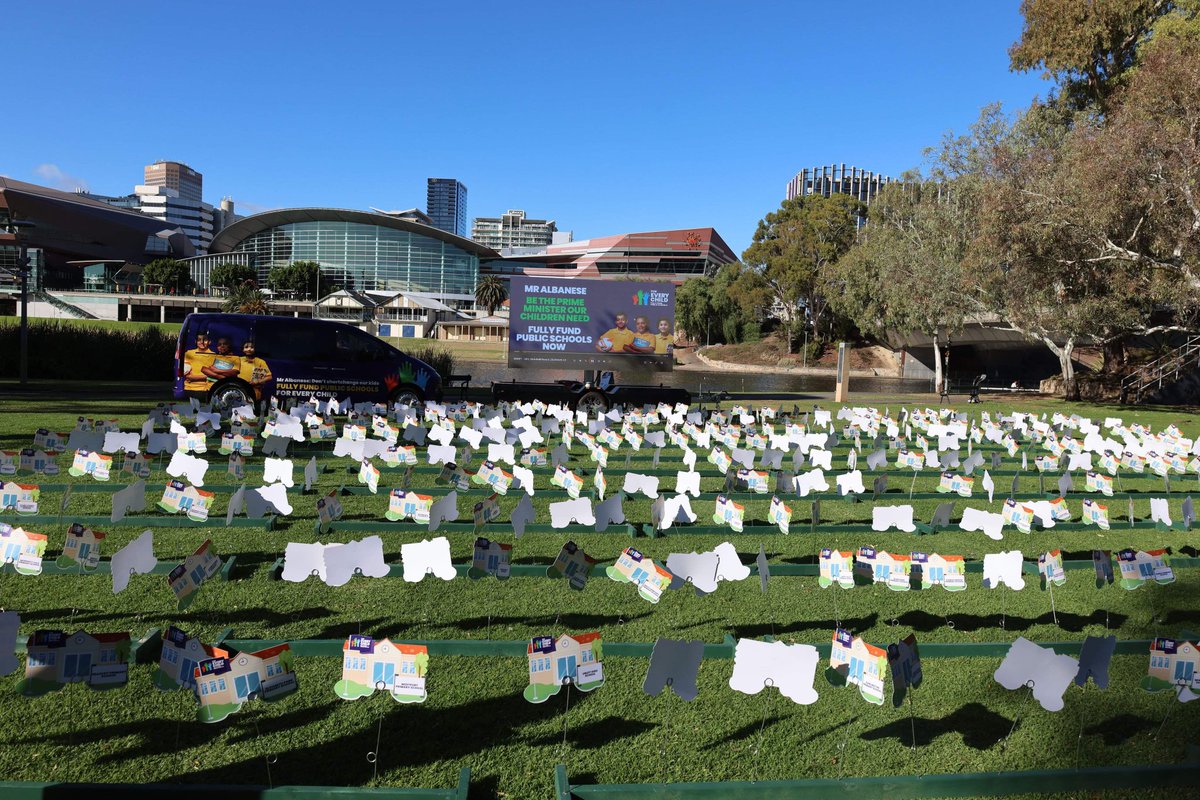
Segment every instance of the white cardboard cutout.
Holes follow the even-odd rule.
[[[801,705],[810,705],[816,702],[818,695],[813,685],[819,659],[817,648],[811,645],[801,644],[790,645],[779,641],[769,643],[750,639],[739,639],[735,647],[735,665],[729,684],[731,689],[749,695],[756,695],[768,686],[777,687],[783,696]]]
[[[132,574],[149,574],[158,563],[153,551],[153,532],[147,529],[141,535],[113,554],[110,565],[113,582],[113,593],[118,594],[126,588]]]
[[[140,512],[145,510],[146,504],[145,496],[146,484],[145,480],[139,479],[126,487],[116,492],[112,496],[111,522],[115,524],[124,519],[129,512]]]
[[[210,464],[204,458],[176,451],[166,469],[168,475],[179,478],[185,476],[189,482],[198,487],[203,487],[203,479]]]
[[[140,445],[140,437],[138,433],[124,433],[117,431],[106,431],[104,437],[103,448],[103,452],[108,453],[125,452],[134,453],[138,452]]]
[[[510,523],[517,538],[521,538],[524,534],[525,529],[527,525],[535,522],[536,515],[531,498],[528,494],[524,494],[511,514],[510,519]]]
[[[1046,711],[1057,712],[1064,707],[1063,695],[1076,676],[1079,665],[1077,660],[1069,656],[1056,654],[1049,648],[1044,648],[1020,636],[1013,643],[1001,664],[994,674],[994,679],[1007,690],[1017,690],[1032,684],[1033,696]]]
[[[586,497],[549,504],[549,509],[552,527],[556,529],[564,528],[573,522],[582,525],[594,525],[596,521],[592,508],[591,499]]]
[[[345,544],[333,544],[326,547],[324,553],[326,583],[331,586],[345,585],[358,570],[366,577],[386,577],[389,573],[389,566],[384,562],[383,542],[381,537],[375,535]]]
[[[327,545],[320,543],[303,543],[289,542],[285,549],[284,563],[280,579],[291,582],[302,582],[315,573],[321,581],[325,581],[325,565],[324,552]]]
[[[677,476],[675,490],[676,494],[689,494],[693,497],[697,498],[701,495],[700,486],[700,481],[701,477],[700,473],[693,471],[678,471]]]
[[[1025,582],[1023,575],[1023,557],[1021,551],[1007,551],[999,553],[985,554],[983,564],[983,584],[984,588],[994,589],[1003,584],[1014,590],[1020,590],[1024,588]],[[1075,674],[1073,670],[1071,677]]]
[[[457,491],[451,491],[446,495],[434,502],[430,509],[429,532],[437,531],[443,522],[455,522],[459,517],[457,505]]]
[[[655,476],[626,472],[622,491],[630,495],[640,493],[651,499],[658,498],[659,478]]]
[[[963,510],[963,514],[959,525],[960,529],[970,532],[981,531],[990,538],[999,542],[1003,537],[1003,528],[1004,522],[1002,514],[968,507]]]
[[[913,505],[900,505],[898,506],[875,506],[872,510],[872,531],[883,532],[893,528],[910,533],[915,531],[916,527],[913,521]]]
[[[457,573],[451,561],[450,542],[445,536],[419,542],[402,544],[401,553],[404,580],[409,583],[420,582],[428,573],[445,581],[454,579]]]
[[[294,487],[294,482],[293,474],[294,470],[293,461],[286,459],[279,459],[267,457],[264,462],[263,484],[280,483],[287,487]]]

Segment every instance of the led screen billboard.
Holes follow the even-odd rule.
[[[545,368],[621,369],[643,367],[667,371],[673,366],[675,287],[672,283],[540,278],[513,277],[510,286],[510,323],[508,363],[510,367]]]

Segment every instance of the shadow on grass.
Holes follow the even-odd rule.
[[[167,624],[178,624],[184,627],[191,623],[203,623],[234,627],[236,623],[243,622],[272,627],[279,626],[292,622],[314,620],[334,616],[336,612],[324,607],[311,607],[300,610],[283,612],[261,607],[233,610],[202,610],[191,613],[170,611],[141,614],[141,624],[160,624],[165,628]],[[80,626],[84,623],[125,620],[138,615],[136,611],[103,613],[92,609],[78,609],[72,618],[69,608],[22,612],[22,620],[61,620],[65,627]]]
[[[1033,618],[1010,615],[993,614],[984,616],[956,613],[945,616],[932,614],[918,609],[901,614],[898,618],[900,624],[919,632],[929,632],[945,628],[948,620],[952,622],[955,630],[971,632],[983,629],[998,629],[1002,620],[1006,631],[1025,631],[1037,625],[1055,625],[1055,617],[1050,611]],[[1099,609],[1086,616],[1061,611],[1057,613],[1057,626],[1066,631],[1079,633],[1089,625],[1105,625],[1106,619],[1109,628],[1121,628],[1128,619],[1127,615],[1106,611]]]
[[[705,745],[702,749],[709,750],[714,749],[730,743],[748,741],[746,740],[757,741],[754,737],[758,736],[759,732],[772,727],[783,720],[782,716],[772,715],[763,720],[758,720],[743,726],[729,733],[720,739]],[[827,733],[839,726],[828,729],[823,733]]]
[[[561,696],[543,705],[528,704],[519,693],[467,702],[449,709],[419,705],[402,707],[384,703],[383,731],[379,732],[377,715],[356,722],[337,713],[347,705],[335,699],[276,715],[247,708],[223,725],[205,726],[193,721],[159,718],[140,721],[132,740],[128,724],[105,725],[51,736],[22,738],[23,742],[87,743],[108,740],[115,747],[100,760],[115,763],[128,762],[148,756],[178,763],[177,772],[158,778],[155,782],[226,784],[266,783],[264,757],[269,753],[277,756],[270,769],[275,785],[359,786],[371,781],[373,770],[365,755],[375,749],[377,733],[381,736],[378,772],[452,763],[455,773],[460,766],[471,766],[471,757],[499,745],[511,742],[525,725],[562,717]],[[652,724],[611,719],[569,730],[568,743],[577,747],[600,748],[614,732],[623,736],[637,724],[647,728]],[[289,734],[311,723],[339,730],[339,736],[296,747]],[[209,754],[215,728],[231,728],[230,748]],[[216,758],[232,758],[228,763],[195,769],[193,760],[210,761]],[[571,692],[571,711],[589,700],[589,695]],[[561,742],[561,734],[547,738],[547,745]]]
[[[1122,744],[1140,733],[1153,729],[1158,726],[1153,720],[1130,714],[1119,714],[1085,729],[1083,735],[1097,735],[1101,736],[1106,746],[1116,746]]]
[[[965,745],[977,750],[985,750],[1000,742],[1011,730],[1013,721],[977,703],[971,703],[957,709],[950,714],[940,719],[917,717],[913,720],[902,718],[860,734],[859,738],[868,741],[895,738],[902,746],[910,746],[913,741],[914,722],[917,746],[926,746],[941,736],[953,733],[961,734]]]
[[[726,629],[736,638],[755,638],[771,635],[776,636],[812,630],[830,632],[839,626],[838,621],[830,619],[822,620],[806,620],[772,623],[761,623],[742,625],[729,625]],[[879,614],[875,612],[863,617],[840,619],[841,627],[851,631],[863,631],[875,627],[879,621]]]
[[[567,746],[585,749],[595,749],[619,740],[636,737],[646,731],[660,726],[639,720],[631,720],[615,716],[608,717],[575,727],[568,725],[567,734]],[[529,739],[527,743],[531,746],[545,747],[561,745],[563,740],[561,731]],[[577,693],[572,693],[572,707],[576,704]]]

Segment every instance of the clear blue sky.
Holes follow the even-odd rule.
[[[738,253],[748,245],[758,219],[781,202],[787,181],[803,166],[840,162],[893,175],[922,163],[922,151],[949,129],[963,130],[991,100],[1015,110],[1048,88],[1036,74],[1012,74],[1006,50],[1020,33],[1019,0],[919,2],[579,2],[461,3],[259,2],[153,3],[36,1],[11,4],[5,9],[6,119],[0,139],[0,174],[66,189],[81,183],[100,193],[127,193],[141,180],[142,166],[158,158],[181,160],[204,173],[206,200],[232,196],[243,213],[286,206],[424,208],[427,176],[457,177],[469,187],[469,217],[496,215],[511,207],[554,220],[580,238],[643,230],[714,226]]]

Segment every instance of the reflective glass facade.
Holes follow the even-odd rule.
[[[319,262],[323,274],[331,274],[346,288],[357,290],[419,291],[440,294],[474,294],[479,272],[478,257],[450,243],[416,233],[360,223],[329,220],[289,223],[268,229],[244,239],[234,249],[234,253],[252,253],[261,285],[266,285],[271,268],[302,260]]]

